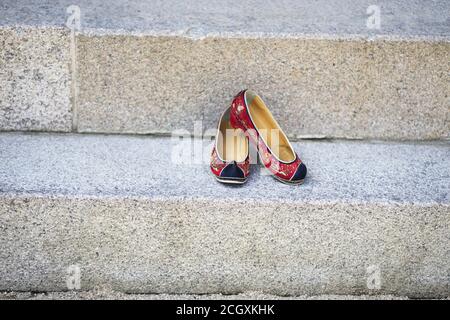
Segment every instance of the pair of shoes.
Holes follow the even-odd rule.
[[[250,172],[249,142],[256,147],[262,163],[277,180],[289,184],[300,184],[304,181],[307,171],[306,167],[294,150],[287,137],[281,129],[266,105],[258,95],[248,90],[243,90],[233,100],[231,106],[222,115],[219,122],[215,143],[212,151],[210,167],[212,172],[218,181],[231,184],[242,184],[246,182]]]

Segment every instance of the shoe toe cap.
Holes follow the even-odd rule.
[[[293,182],[302,180],[306,177],[307,171],[306,165],[303,163],[301,163],[297,169],[294,175],[291,179]]]
[[[220,177],[227,178],[241,179],[245,178],[244,172],[242,170],[236,163],[237,162],[231,162],[223,169],[220,175]]]

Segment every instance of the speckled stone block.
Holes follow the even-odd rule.
[[[129,293],[235,293],[253,291],[276,295],[375,294],[417,297],[448,297],[450,282],[450,164],[450,147],[448,143],[403,143],[321,142],[303,141],[293,144],[310,170],[303,186],[285,185],[268,176],[262,175],[255,165],[248,183],[240,188],[221,185],[210,174],[207,161],[211,143],[204,142],[204,164],[180,163],[174,155],[180,151],[180,141],[165,138],[95,135],[0,134],[0,266],[0,290],[39,291],[64,291],[75,270],[79,270],[81,291],[101,287]],[[371,280],[377,274],[380,280],[375,288]]]
[[[2,216],[0,290],[45,291],[66,290],[75,265],[80,271],[81,289],[88,290],[97,287],[106,287],[125,292],[140,293],[231,293],[255,291],[279,295],[352,294],[389,294],[416,297],[447,297],[449,290],[449,265],[448,240],[450,215],[448,206],[419,206],[359,204],[315,204],[224,201],[199,200],[108,198],[16,196],[10,197],[0,196],[0,211]],[[380,288],[368,288],[369,278],[377,268],[380,273]]]
[[[5,45],[0,48],[1,67],[0,72],[0,130],[48,130],[67,131],[70,127],[67,45],[67,8],[72,5],[78,6],[80,15],[80,35],[77,39],[76,82],[72,86],[76,95],[73,100],[73,128],[81,132],[136,133],[169,133],[175,129],[186,129],[192,133],[194,122],[203,121],[203,129],[214,128],[218,117],[237,92],[246,87],[252,88],[264,97],[282,126],[291,137],[373,138],[409,140],[446,139],[450,137],[449,61],[450,39],[449,1],[387,0],[285,0],[280,4],[267,0],[226,1],[198,0],[133,1],[113,0],[106,2],[99,0],[9,0],[0,2],[0,25]],[[379,9],[380,27],[372,28],[367,23],[373,15],[373,4]]]
[[[73,291],[51,292],[0,292],[0,300],[410,300],[406,297],[387,295],[359,295],[355,296],[333,295],[307,296],[278,296],[256,292],[247,292],[236,294],[227,295],[221,294],[204,294],[200,295],[188,294],[177,295],[169,294],[132,294],[109,290],[101,289],[87,291]],[[442,298],[448,300],[449,298]]]
[[[69,36],[67,30],[51,28],[0,28],[0,130],[39,131],[72,131],[72,115],[71,106]]]
[[[202,121],[203,129],[215,128],[218,117],[229,104],[236,93],[245,88],[251,88],[261,95],[287,134],[293,137],[372,138],[409,140],[444,139],[450,137],[449,63],[450,59],[450,42],[440,41],[382,40],[369,41],[361,39],[353,40],[261,37],[257,38],[208,37],[197,39],[183,37],[108,35],[80,35],[79,40],[80,77],[79,104],[79,132],[149,133],[169,133],[177,129],[193,130],[195,121]]]

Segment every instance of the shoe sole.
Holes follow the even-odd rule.
[[[283,180],[278,177],[271,172],[266,167],[262,166],[269,174],[271,176],[278,181],[285,184],[290,185],[300,185],[304,183],[304,179],[296,181],[293,181]],[[240,180],[236,179],[232,179],[220,178],[216,176],[215,175],[216,180],[221,183],[226,184],[241,185],[247,182],[247,179]]]
[[[296,181],[284,180],[280,178],[273,173],[266,167],[265,167],[260,155],[259,151],[257,152],[258,156],[258,159],[263,168],[268,172],[268,174],[278,181],[287,185],[299,185],[303,184],[305,179],[298,180]]]
[[[290,185],[300,185],[304,183],[304,179],[300,180],[294,181],[283,180],[276,176],[277,175],[271,174],[275,179],[285,184]]]
[[[244,184],[247,180],[248,179],[241,179],[243,180],[238,179],[234,179],[220,178],[216,176],[215,175],[216,180],[221,183],[227,184],[240,185]]]

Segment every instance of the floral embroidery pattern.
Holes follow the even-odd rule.
[[[218,155],[216,150],[216,146],[214,146],[211,155],[210,168],[214,175],[219,176],[224,168],[230,163],[226,162],[220,159]],[[250,163],[248,155],[244,162],[238,162],[237,165],[244,172],[244,176],[247,177],[249,173],[250,169]]]

